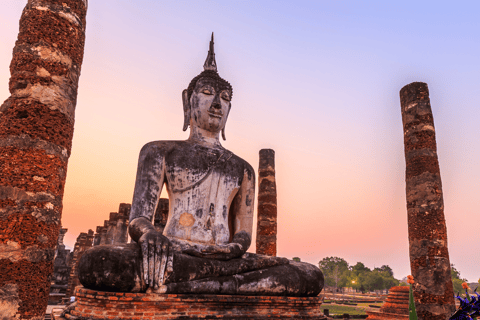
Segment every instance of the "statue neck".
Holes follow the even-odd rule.
[[[188,141],[189,141],[208,147],[222,147],[219,138],[219,132],[213,132],[200,128],[196,126],[191,126],[190,129],[190,135],[188,139]]]

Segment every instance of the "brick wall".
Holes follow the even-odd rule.
[[[77,287],[76,292],[77,307],[66,317],[81,319],[123,319],[128,320],[191,319],[199,318],[210,319],[324,319],[320,309],[321,302],[319,297],[288,297],[254,296],[201,295],[192,295],[128,293],[101,292]]]

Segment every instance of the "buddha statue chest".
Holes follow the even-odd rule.
[[[182,148],[182,151],[174,151],[167,155],[165,160],[166,164],[165,177],[166,185],[170,200],[169,216],[164,231],[164,235],[170,238],[185,240],[201,244],[225,244],[229,242],[231,233],[229,226],[229,211],[232,201],[239,189],[243,176],[243,170],[238,170],[236,163],[236,156],[227,151],[198,147]]]

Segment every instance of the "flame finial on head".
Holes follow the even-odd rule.
[[[218,72],[216,63],[215,59],[214,46],[214,36],[213,31],[212,34],[209,49],[207,57],[204,64],[204,70],[209,70],[213,71]]]

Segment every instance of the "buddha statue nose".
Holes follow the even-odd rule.
[[[219,94],[215,94],[215,96],[212,102],[212,103],[211,107],[217,109],[221,109],[220,96]]]

